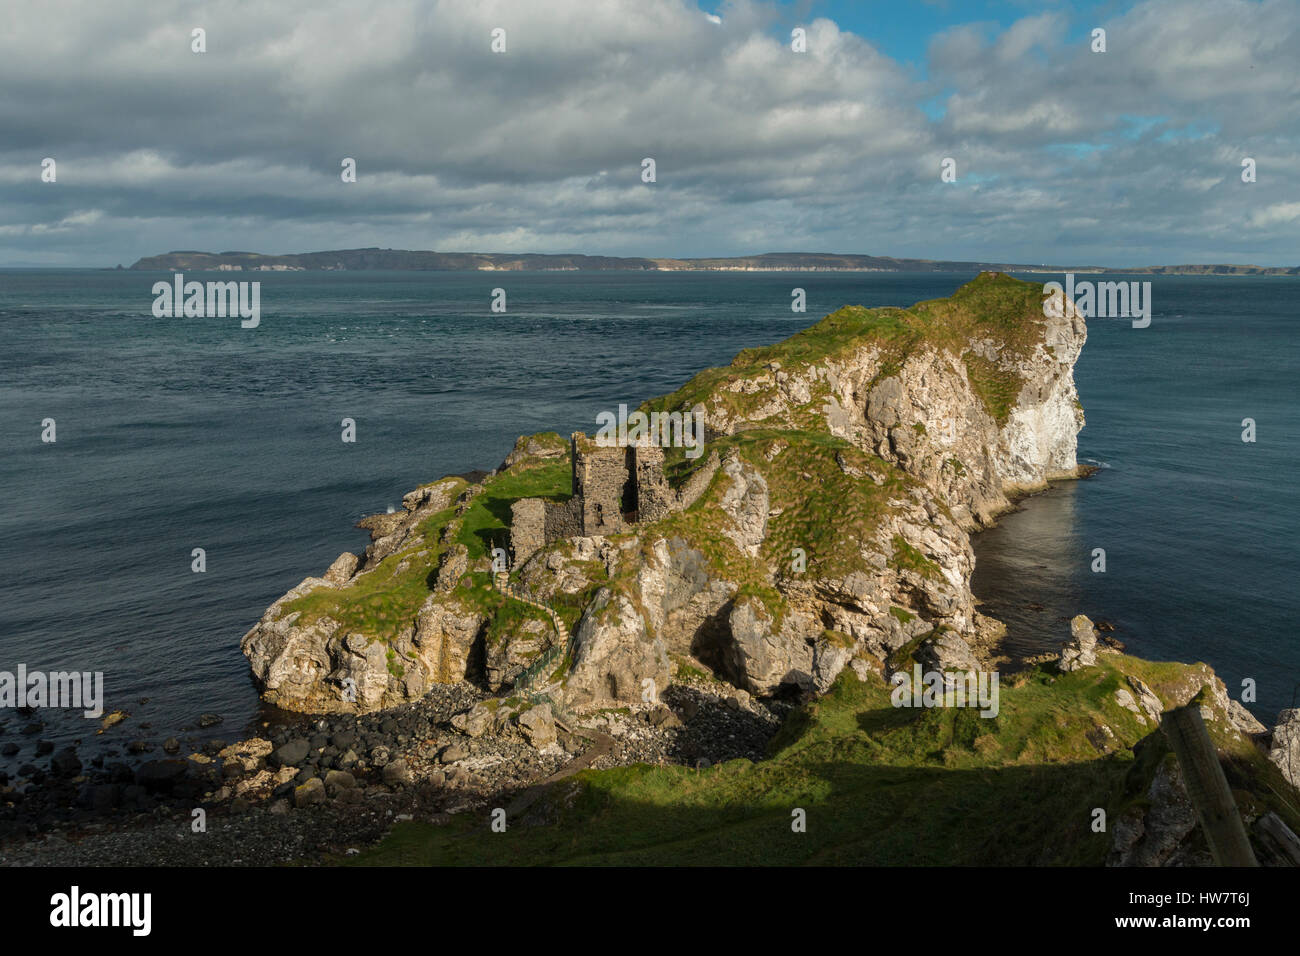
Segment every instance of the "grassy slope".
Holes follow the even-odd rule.
[[[714,576],[736,584],[741,595],[752,595],[762,600],[777,627],[784,613],[784,602],[772,582],[772,576],[789,575],[795,547],[805,551],[807,573],[813,578],[834,579],[862,569],[861,544],[872,537],[882,517],[893,509],[890,500],[904,498],[916,481],[891,464],[825,432],[799,430],[751,429],[710,442],[709,448],[725,458],[731,452],[754,467],[767,481],[770,505],[780,513],[769,518],[766,535],[757,558],[742,554],[725,534],[732,522],[717,506],[727,481],[720,474],[692,507],[642,528],[644,540],[679,537],[707,557]],[[672,476],[681,462],[680,449],[672,449],[668,470]],[[840,466],[840,460],[863,477],[853,477]],[[778,450],[769,461],[768,451]]]
[[[740,394],[724,389],[730,382],[766,375],[770,363],[777,362],[789,373],[851,352],[869,343],[882,349],[880,376],[892,375],[908,354],[924,346],[945,349],[955,357],[963,355],[970,343],[987,338],[1001,344],[1003,358],[1025,357],[1043,337],[1042,286],[1002,275],[984,274],[957,290],[951,297],[921,302],[907,309],[846,306],[774,346],[742,350],[729,366],[701,371],[678,391],[646,403],[646,411],[689,408],[714,397],[733,413],[744,414],[764,404],[772,389]],[[963,357],[974,388],[995,420],[1004,423],[1023,383],[1018,376],[995,363],[969,353]]]
[[[1101,666],[1061,676],[1048,667],[1020,675],[1015,686],[1002,686],[1000,716],[988,720],[969,710],[893,708],[883,682],[862,683],[846,672],[828,695],[792,715],[773,743],[773,757],[756,764],[741,760],[699,771],[678,767],[638,766],[586,772],[557,785],[521,819],[510,821],[506,836],[490,832],[486,814],[458,816],[446,825],[400,823],[378,847],[348,861],[366,865],[691,865],[723,864],[1102,865],[1112,836],[1091,830],[1092,808],[1105,807],[1112,822],[1127,805],[1141,800],[1156,765],[1168,753],[1162,735],[1113,702],[1125,674],[1137,674],[1160,692],[1198,676],[1197,667],[1104,654]],[[1278,811],[1293,828],[1300,825],[1295,796],[1254,746],[1223,734],[1221,721],[1209,726],[1228,757],[1229,775],[1241,802]],[[791,832],[792,809],[807,811],[807,833]]]
[[[319,588],[285,605],[282,613],[303,612],[298,622],[303,625],[325,616],[341,622],[344,628],[387,643],[407,629],[432,589],[435,568],[447,546],[440,541],[444,530],[450,524],[456,523],[451,542],[466,545],[471,563],[486,556],[493,547],[506,547],[511,503],[521,498],[543,496],[559,500],[568,497],[571,482],[570,465],[566,459],[525,460],[509,470],[486,480],[484,488],[463,516],[457,517],[454,505],[426,519],[403,547],[342,589]],[[457,591],[468,601],[486,608],[501,608],[500,595],[490,589],[487,574],[477,573]],[[542,613],[510,601],[509,615],[546,619]]]

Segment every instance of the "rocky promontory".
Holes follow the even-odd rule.
[[[493,548],[507,551],[513,505],[538,498],[560,510],[575,493],[572,462],[582,445],[553,434],[523,436],[500,467],[479,482],[446,477],[407,494],[401,511],[364,520],[373,540],[363,555],[343,554],[322,576],[309,578],[274,603],[241,642],[266,700],[286,709],[312,713],[362,713],[419,699],[433,686],[475,677],[519,706],[541,693],[557,711],[577,713],[635,703],[666,690],[683,671],[701,670],[752,694],[800,694],[823,692],[846,666],[879,674],[915,660],[967,670],[998,625],[977,613],[970,585],[973,555],[968,535],[1009,507],[1012,497],[1076,475],[1075,439],[1084,422],[1071,372],[1085,340],[1085,323],[1071,305],[1046,311],[1040,286],[986,272],[948,297],[904,309],[844,307],[779,345],[743,351],[728,367],[703,371],[677,392],[642,405],[642,413],[702,413],[707,442],[699,455],[677,446],[662,449],[667,508],[610,526],[612,533],[558,533],[508,567],[508,578],[494,573]]]

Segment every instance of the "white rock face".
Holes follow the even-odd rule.
[[[590,709],[641,701],[647,692],[654,698],[670,684],[671,672],[664,642],[647,633],[645,621],[626,597],[603,589],[584,613],[574,637],[574,662],[565,687],[564,698],[568,707]]]
[[[732,520],[733,527],[724,532],[736,543],[737,547],[753,557],[758,555],[759,548],[765,536],[769,503],[768,488],[763,476],[754,468],[735,458],[730,458],[722,463],[722,472],[730,482],[720,501],[720,507]]]
[[[897,358],[889,348],[869,340],[857,349],[803,369],[747,378],[736,391],[762,397],[761,405],[739,412],[722,392],[705,402],[709,428],[728,435],[754,426],[787,427],[795,425],[808,405],[819,406],[827,431],[898,465],[927,484],[970,530],[986,524],[1009,505],[1008,495],[1042,488],[1047,481],[1077,475],[1076,438],[1084,423],[1072,370],[1086,340],[1085,321],[1070,303],[1058,316],[1033,315],[1024,320],[1035,325],[1036,342],[1025,354],[1017,354],[992,337],[968,342],[958,351],[920,346],[911,351],[896,369],[890,365]],[[968,361],[983,363],[1022,384],[1003,421],[995,420],[971,381]]]

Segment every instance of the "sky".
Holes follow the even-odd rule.
[[[1300,264],[1300,1],[1152,0],[1132,3],[1029,3],[628,0],[193,0],[5,1],[0,11],[0,267],[105,267],[172,250],[291,253],[356,247],[683,257],[802,251],[1063,265]],[[345,158],[356,160],[356,182],[342,181]],[[194,52],[193,30],[204,30],[205,52]],[[505,52],[491,49],[496,29],[504,30]],[[654,160],[654,183],[642,178],[646,158]]]

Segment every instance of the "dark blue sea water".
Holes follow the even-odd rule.
[[[361,516],[397,505],[405,491],[441,475],[497,466],[521,432],[592,429],[597,411],[671,390],[700,368],[728,362],[740,348],[778,341],[842,304],[901,305],[949,294],[972,275],[828,274],[322,273],[219,276],[262,281],[262,325],[243,331],[237,319],[154,319],[151,285],[167,274],[80,271],[0,271],[0,668],[103,670],[108,709],[127,709],[132,720],[100,739],[163,738],[210,710],[226,717],[214,734],[234,739],[262,715],[237,641],[273,599],[368,538],[352,526]],[[977,540],[976,593],[1010,624],[1013,649],[1055,649],[1078,611],[1114,622],[1131,651],[1147,657],[1209,661],[1234,688],[1247,676],[1259,682],[1259,715],[1271,720],[1300,680],[1300,645],[1295,637],[1300,521],[1294,478],[1300,441],[1296,418],[1300,280],[1177,277],[1154,279],[1154,320],[1142,331],[1121,320],[1094,320],[1076,376],[1089,424],[1080,436],[1080,457],[1103,464],[1097,476],[1036,497]],[[92,740],[95,723],[46,713],[46,738]],[[0,740],[16,740],[21,718],[0,712]],[[808,289],[808,314],[790,313],[790,289]],[[491,289],[507,289],[508,313],[489,312]],[[1096,546],[1107,550],[1107,573],[1088,570]],[[357,443],[339,440],[344,417],[357,420]],[[191,572],[191,549],[206,549],[207,572]],[[1258,442],[1241,442],[1241,420],[1257,421]],[[40,442],[45,418],[57,421],[57,443]]]

